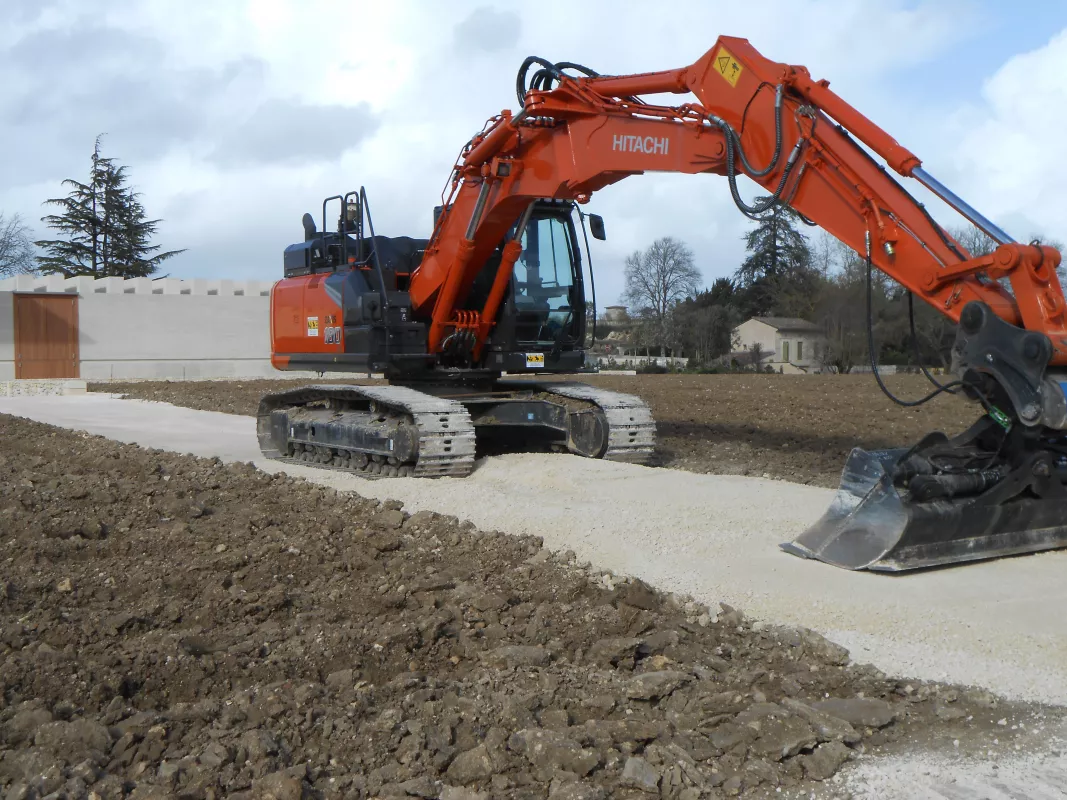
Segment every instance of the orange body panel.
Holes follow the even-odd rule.
[[[1052,364],[1067,364],[1067,326],[1063,296],[1055,271],[1061,255],[1054,250],[1008,243],[991,256],[974,259],[933,222],[909,194],[853,140],[862,141],[905,178],[922,163],[911,152],[802,68],[764,59],[745,39],[721,37],[703,57],[687,68],[637,75],[588,78],[561,77],[552,90],[527,92],[522,114],[501,113],[471,144],[454,168],[451,192],[421,265],[411,276],[410,292],[416,316],[430,320],[429,350],[436,353],[451,329],[472,324],[456,310],[482,266],[532,200],[543,198],[584,202],[596,191],[629,176],[651,171],[727,174],[726,124],[733,129],[755,170],[770,164],[775,148],[777,86],[783,91],[780,159],[766,176],[753,176],[769,193],[784,185],[788,204],[861,254],[869,237],[874,265],[955,321],[968,301],[981,300],[1005,321],[1047,334],[1054,346]],[[666,92],[694,94],[694,100],[678,106],[649,105],[635,95]],[[480,348],[493,324],[488,304],[475,323]],[[512,264],[504,260],[496,282],[506,284]],[[991,278],[1004,276],[1011,280],[1014,297]]]
[[[272,364],[278,369],[287,369],[290,354],[338,354],[344,351],[342,308],[326,293],[326,281],[330,274],[316,274],[281,280],[274,285],[271,292],[271,334]]]

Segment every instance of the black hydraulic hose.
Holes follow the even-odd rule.
[[[912,340],[913,350],[916,362],[922,372],[931,384],[941,389],[944,386],[932,376],[923,362],[919,346],[918,338],[915,325],[914,312],[913,293],[908,290],[908,306],[910,334]],[[950,394],[956,394],[959,389],[945,389]]]
[[[870,243],[870,234],[868,230],[867,236],[866,261],[866,297],[867,337],[870,365],[877,384],[886,397],[902,407],[915,407],[923,405],[939,395],[948,392],[959,386],[963,386],[964,382],[959,380],[938,386],[935,390],[923,397],[913,401],[904,400],[895,396],[883,381],[878,369],[873,330],[872,275],[872,263]]]
[[[529,56],[523,62],[518,71],[516,81],[516,95],[520,106],[525,104],[525,96],[528,90],[546,90],[550,88],[552,80],[558,80],[563,74],[563,70],[570,69],[581,73],[588,77],[599,77],[599,73],[583,65],[568,61],[553,63],[543,58],[535,56]],[[536,64],[541,67],[532,77],[527,85],[527,77],[530,67]]]
[[[741,143],[739,134],[730,126],[723,129],[726,135],[734,137],[737,151],[746,172],[749,176],[754,178],[763,177],[769,174],[777,164],[781,154],[782,138],[782,122],[781,118],[782,112],[783,87],[780,83],[776,88],[775,101],[775,146],[774,153],[767,165],[762,170],[757,170],[748,162]]]
[[[518,100],[520,106],[525,104],[525,95],[527,91],[527,84],[526,80],[529,69],[532,65],[537,64],[544,70],[554,71],[558,72],[550,61],[536,56],[528,56],[522,63],[518,71],[516,81],[516,93]]]
[[[732,198],[736,206],[746,217],[758,221],[761,215],[770,209],[780,201],[783,192],[799,155],[803,140],[799,140],[790,155],[789,160],[773,193],[766,201],[749,205],[741,198],[737,183],[737,172],[735,159],[736,153],[732,129],[726,121],[712,115],[709,120],[723,131],[726,144],[726,162],[728,183]]]
[[[583,65],[568,61],[554,63],[555,69],[561,71],[565,69],[571,69],[582,73],[588,77],[600,77],[600,73]]]
[[[775,118],[776,144],[775,153],[768,165],[761,170],[755,170],[747,160],[739,136],[729,123],[715,115],[709,115],[708,121],[723,132],[726,145],[726,162],[728,183],[732,198],[739,211],[748,218],[759,221],[761,215],[782,201],[782,195],[789,181],[804,145],[805,139],[800,137],[794,146],[778,184],[769,198],[765,201],[749,205],[741,198],[736,179],[737,173],[736,158],[740,158],[743,168],[752,177],[764,177],[777,167],[781,155],[782,123],[781,118],[783,89],[780,84],[776,91],[776,113]],[[803,113],[805,107],[797,110]]]

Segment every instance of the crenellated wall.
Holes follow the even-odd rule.
[[[80,377],[87,380],[155,378],[173,380],[233,377],[283,377],[270,366],[269,309],[271,282],[261,281],[94,278],[26,275],[0,280],[0,380],[14,379],[13,294],[34,292],[74,293],[79,296]]]

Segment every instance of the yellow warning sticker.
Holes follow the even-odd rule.
[[[319,321],[317,316],[313,317],[307,317],[307,336],[319,336]]]
[[[732,87],[736,87],[739,77],[743,71],[742,67],[730,52],[726,48],[721,46],[716,54],[714,61],[714,67]]]
[[[544,368],[545,364],[545,357],[543,353],[526,353],[526,368],[531,369]]]

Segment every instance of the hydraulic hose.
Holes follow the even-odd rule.
[[[867,340],[870,364],[873,375],[881,391],[893,402],[903,407],[916,407],[922,405],[943,393],[950,392],[956,387],[964,385],[963,381],[958,380],[945,384],[938,384],[938,388],[923,397],[913,401],[904,400],[895,396],[883,381],[878,368],[873,329],[872,276],[871,235],[869,229],[866,233],[866,298]],[[987,403],[983,400],[983,406]]]
[[[762,170],[757,170],[749,163],[742,147],[739,134],[728,125],[723,129],[726,136],[734,138],[737,152],[744,169],[749,176],[754,178],[763,177],[770,173],[777,164],[781,154],[782,140],[782,122],[781,117],[782,111],[783,85],[779,84],[776,88],[775,99],[775,146],[774,153],[767,165]]]
[[[599,73],[583,65],[568,61],[559,62],[554,64],[546,59],[536,56],[529,56],[523,62],[518,71],[516,81],[516,95],[520,106],[525,105],[525,96],[529,90],[546,90],[550,88],[552,80],[558,80],[563,74],[563,70],[568,69],[578,71],[588,77],[599,77]],[[527,85],[527,77],[530,67],[536,64],[541,67],[532,77]]]
[[[936,380],[928,370],[922,359],[915,324],[914,311],[913,294],[910,290],[908,293],[908,306],[910,334],[912,340],[913,350],[916,362],[922,372],[931,384],[938,388],[942,388],[943,384]],[[956,394],[958,389],[945,389],[950,394]]]
[[[723,131],[726,144],[726,157],[727,177],[732,199],[742,214],[751,219],[758,220],[760,216],[780,201],[783,192],[803,147],[803,139],[798,140],[790,154],[787,164],[773,193],[767,200],[750,205],[741,198],[737,183],[737,171],[736,158],[739,152],[743,153],[739,142],[735,141],[735,133],[729,123],[714,115],[709,115],[709,121]],[[777,164],[777,157],[762,174],[767,175]],[[742,154],[742,162],[746,163]]]

